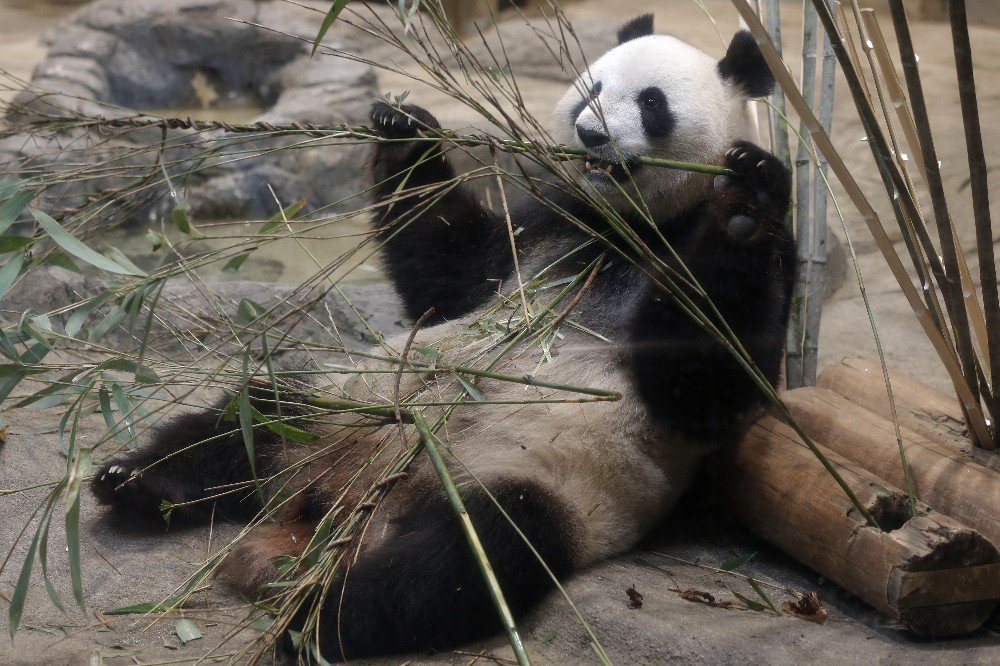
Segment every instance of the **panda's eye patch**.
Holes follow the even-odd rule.
[[[670,134],[675,124],[675,118],[669,107],[666,97],[661,89],[657,87],[650,87],[641,91],[635,100],[639,105],[643,127],[647,135],[654,138],[664,137]]]
[[[574,107],[572,111],[572,116],[574,120],[579,117],[579,116],[588,105],[600,95],[602,89],[602,85],[599,81],[594,83],[594,84],[588,92],[586,98],[580,100]]]

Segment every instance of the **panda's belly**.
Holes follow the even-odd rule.
[[[646,406],[639,400],[625,369],[609,347],[584,336],[568,336],[550,361],[537,368],[537,354],[525,353],[504,363],[496,371],[516,377],[532,374],[535,379],[562,384],[619,391],[621,400],[597,402],[532,402],[539,400],[582,399],[582,394],[484,378],[476,386],[488,402],[514,402],[523,404],[477,404],[471,401],[457,408],[437,435],[445,447],[445,459],[457,482],[489,485],[504,481],[526,481],[549,492],[574,515],[578,536],[573,548],[576,566],[583,566],[632,547],[670,510],[692,477],[706,448],[663,430],[650,420]],[[376,520],[382,527],[369,533],[391,538],[393,518],[426,496],[428,489],[438,489],[440,482],[426,459],[419,459],[411,468],[411,477],[394,490]],[[445,400],[455,393],[456,386],[439,377],[430,390]]]

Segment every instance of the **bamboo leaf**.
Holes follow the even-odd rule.
[[[251,323],[260,317],[266,314],[266,309],[262,306],[248,299],[244,298],[239,303],[236,314],[236,322],[246,325]]]
[[[734,556],[724,561],[719,568],[725,571],[732,571],[741,567],[747,564],[758,554],[755,552],[747,555]]]
[[[67,549],[73,594],[76,601],[81,610],[85,610],[82,585],[82,568],[80,554],[80,489],[83,478],[89,474],[91,467],[90,449],[80,448],[78,452],[74,466],[69,476],[65,498],[66,511],[65,516],[65,526],[67,541]],[[76,421],[72,438],[75,439]]]
[[[175,626],[175,631],[182,644],[186,644],[189,642],[203,638],[202,632],[191,621],[186,618],[177,619]]]
[[[480,390],[473,385],[473,384],[460,374],[456,373],[456,377],[462,385],[463,387],[476,402],[482,402],[486,400],[486,398]]]
[[[176,207],[171,211],[170,216],[172,222],[177,229],[195,239],[205,238],[204,236],[189,220],[186,210],[182,207]]]
[[[36,209],[29,209],[39,224],[56,243],[70,254],[96,267],[109,272],[119,274],[145,276],[143,271],[134,272],[92,249],[66,231],[58,222],[43,212]]]
[[[250,256],[251,252],[245,252],[231,257],[222,268],[223,271],[238,271],[246,260]]]
[[[286,207],[280,212],[271,217],[259,230],[257,234],[266,234],[278,227],[287,220],[291,220],[307,203],[307,199],[303,198]]]
[[[331,8],[322,21],[321,26],[317,35],[313,42],[313,47],[310,55],[314,55],[319,46],[329,29],[336,20],[341,12],[348,4],[349,0],[335,0]]]
[[[97,296],[93,297],[77,308],[73,312],[68,319],[65,328],[65,332],[69,337],[74,337],[79,333],[90,314],[98,307],[110,299],[113,295],[111,291],[106,291]]]
[[[276,421],[267,417],[258,410],[251,406],[253,418],[264,425],[270,430],[280,436],[294,441],[307,443],[319,439],[319,436],[315,434],[281,421]]]
[[[13,639],[21,620],[28,590],[30,578],[42,530],[38,529],[30,545],[23,564],[12,596],[8,613],[8,625],[10,637]]]
[[[31,244],[35,241],[34,237],[14,235],[4,235],[0,237],[0,254],[17,251]]]
[[[11,197],[0,206],[0,233],[6,231],[17,219],[30,202],[39,192],[39,190],[22,190]]]
[[[117,408],[121,416],[121,424],[126,435],[126,447],[130,450],[135,450],[138,445],[131,414],[134,410],[133,405],[122,386],[117,383],[113,383],[111,389]],[[136,372],[136,377],[138,382],[140,376],[140,372]]]
[[[751,610],[758,611],[766,611],[769,609],[765,605],[751,599],[734,591],[733,590],[733,595]]]
[[[9,290],[21,272],[24,265],[24,255],[19,252],[10,257],[0,268],[0,298],[2,298]]]

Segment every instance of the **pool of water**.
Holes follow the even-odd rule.
[[[208,280],[245,280],[287,283],[302,283],[313,279],[331,263],[338,262],[338,268],[331,273],[331,278],[343,283],[368,283],[383,280],[372,242],[364,244],[371,230],[364,215],[359,215],[322,224],[292,222],[292,234],[287,227],[273,230],[266,241],[256,234],[264,223],[260,221],[194,221],[198,233],[206,237],[195,240],[172,226],[155,226],[148,229],[163,233],[179,252],[190,261],[199,261],[198,256],[217,250],[240,252],[251,249],[251,241],[257,241],[257,247],[237,270],[223,270],[232,253],[198,268],[199,274]],[[108,230],[90,242],[99,249],[118,248],[143,270],[152,270],[167,258],[176,257],[166,246],[155,251],[145,228],[139,224]]]

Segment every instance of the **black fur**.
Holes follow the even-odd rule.
[[[634,18],[622,25],[617,32],[618,44],[620,45],[626,42],[653,34],[654,26],[654,16],[651,12]]]
[[[676,118],[670,109],[666,96],[659,87],[650,87],[641,92],[636,101],[639,105],[643,127],[647,135],[654,138],[661,138],[669,135],[676,124]]]
[[[139,518],[159,517],[161,502],[188,503],[171,511],[171,519],[190,523],[206,521],[213,515],[221,519],[244,520],[251,519],[261,507],[260,496],[253,485],[235,490],[220,487],[254,480],[254,470],[258,478],[275,473],[280,439],[276,433],[264,427],[253,427],[255,465],[252,471],[239,423],[225,418],[230,399],[224,398],[207,411],[187,413],[174,418],[157,428],[150,443],[137,450],[107,460],[92,477],[91,490],[100,502],[119,512]],[[265,394],[271,389],[262,389],[251,393],[251,404],[262,413],[275,414],[274,396]],[[282,405],[282,414],[289,415],[298,408],[293,405]],[[283,399],[291,403],[300,402],[286,395]]]
[[[734,36],[723,59],[718,62],[717,68],[721,76],[742,89],[748,97],[764,97],[771,93],[775,85],[775,79],[754,38],[748,30],[740,30]]]
[[[388,200],[403,187],[417,191],[384,207],[378,213],[377,227],[383,245],[384,265],[402,297],[407,315],[416,319],[433,306],[437,312],[431,322],[454,318],[482,304],[497,291],[501,280],[507,277],[514,266],[506,231],[495,214],[479,204],[464,184],[446,191],[420,189],[454,178],[454,169],[444,156],[439,144],[424,142],[384,143],[374,152],[371,167],[375,184],[374,193],[377,199]],[[386,137],[394,139],[417,137],[420,128],[439,128],[438,120],[420,107],[404,104],[399,111],[384,102],[376,102],[371,109],[373,125]],[[431,205],[433,213],[424,214]]]
[[[678,239],[677,250],[759,368],[773,385],[778,379],[795,270],[793,241],[784,224],[790,197],[790,175],[778,159],[748,142],[739,142],[730,152],[725,163],[742,176],[736,179],[719,177],[713,199],[688,214],[679,224],[693,231]],[[634,317],[630,334],[634,349],[630,362],[640,392],[653,414],[676,430],[699,441],[727,443],[736,439],[759,413],[764,403],[763,393],[722,342],[710,336],[661,291],[648,286]],[[686,290],[703,311],[709,312],[707,301],[692,290]]]
[[[350,567],[341,588],[330,591],[320,616],[319,649],[326,660],[363,657],[418,650],[450,648],[497,633],[502,628],[480,572],[452,507],[441,495],[413,509],[400,523],[400,536]],[[461,495],[512,612],[522,614],[554,587],[538,560],[481,487],[469,486]],[[569,573],[572,516],[560,506],[557,499],[535,485],[506,482],[489,490],[557,577]],[[303,624],[300,616],[294,629]]]

